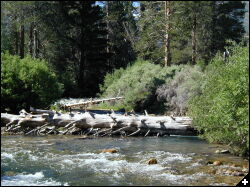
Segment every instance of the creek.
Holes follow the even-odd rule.
[[[62,136],[58,135],[38,136],[7,135],[2,137],[1,142],[1,186],[8,186],[12,185],[19,186],[23,185],[34,186],[54,186],[63,185],[68,186],[117,185],[151,185],[176,186],[180,185],[184,186],[197,185],[236,185],[245,176],[233,176],[217,172],[218,170],[227,169],[241,169],[248,164],[248,160],[228,154],[215,154],[216,149],[223,149],[222,145],[210,144],[194,136],[148,137],[128,137],[120,138],[102,137],[91,139],[79,139],[79,136],[66,135]],[[118,149],[118,153],[102,153],[101,150],[111,148]],[[156,158],[158,163],[153,165],[149,165],[145,162],[151,158]],[[221,161],[222,165],[217,166],[206,163],[217,160]]]

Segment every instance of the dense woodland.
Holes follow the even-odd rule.
[[[119,102],[102,104],[96,107],[141,111],[147,109],[150,113],[180,115],[190,115],[194,120],[194,124],[205,138],[212,142],[223,143],[230,145],[235,153],[244,155],[248,154],[249,137],[248,132],[248,87],[249,77],[248,54],[249,48],[248,37],[243,24],[246,10],[244,1],[94,1],[1,1],[1,112],[10,112],[15,113],[23,108],[27,109],[31,106],[39,108],[56,108],[53,102],[59,98],[68,97],[106,97],[125,96],[124,100]]]

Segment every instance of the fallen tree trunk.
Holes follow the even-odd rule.
[[[125,136],[150,136],[155,135],[159,136],[170,135],[196,135],[196,130],[191,125],[192,120],[188,117],[181,117],[159,116],[138,115],[134,114],[130,115],[124,115],[112,113],[113,114],[98,114],[86,111],[86,112],[65,113],[65,114],[52,111],[33,109],[32,114],[22,110],[19,115],[8,114],[6,113],[1,113],[1,120],[2,126],[6,132],[22,132],[25,134],[47,134],[51,133],[56,134],[85,134],[99,136],[124,135]]]
[[[74,109],[78,108],[87,107],[87,106],[96,104],[101,103],[108,101],[114,101],[124,99],[124,97],[116,97],[112,98],[100,99],[95,100],[89,99],[91,100],[79,103],[71,104],[64,105],[64,108]]]

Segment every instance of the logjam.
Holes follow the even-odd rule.
[[[35,109],[31,108],[31,113],[26,112],[25,110],[21,110],[19,115],[1,113],[1,129],[6,132],[13,133],[22,133],[26,135],[62,134],[60,135],[68,134],[89,135],[100,136],[111,136],[115,135],[130,136],[153,136],[178,135],[196,135],[196,130],[191,125],[192,120],[188,117],[157,116],[130,114],[115,114],[114,112],[110,114],[98,114],[87,111],[83,112],[60,113],[55,111]]]

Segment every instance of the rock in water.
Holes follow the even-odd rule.
[[[16,173],[12,171],[9,171],[5,172],[5,175],[8,176],[15,176],[16,174]]]
[[[235,176],[244,176],[244,173],[238,171],[234,171],[233,173],[232,171],[232,175]]]
[[[214,160],[213,165],[218,166],[222,164],[222,162],[220,161],[215,161]]]
[[[218,154],[220,153],[220,150],[216,150],[215,153]]]
[[[101,151],[104,153],[117,153],[119,151],[113,148],[111,149],[105,149]]]
[[[93,139],[93,137],[90,137],[86,135],[83,135],[80,137],[76,139]]]
[[[247,173],[249,172],[249,169],[248,168],[244,168],[243,167],[242,172]]]
[[[153,158],[149,160],[148,159],[147,164],[152,165],[153,164],[157,164],[157,160],[154,158]]]

